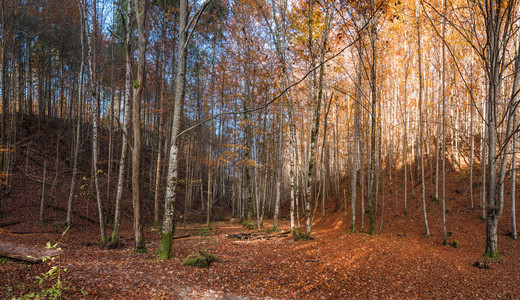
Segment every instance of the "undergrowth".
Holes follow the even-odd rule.
[[[84,296],[88,296],[88,292],[84,288],[78,289],[74,286],[70,286],[68,282],[62,279],[62,274],[67,271],[67,268],[63,268],[61,265],[60,255],[57,255],[55,260],[48,256],[42,257],[42,262],[51,261],[51,266],[49,270],[35,277],[34,284],[33,286],[17,286],[30,290],[20,298],[14,297],[11,299],[28,299],[32,298],[37,299],[61,299],[65,291],[79,292]],[[50,249],[61,250],[60,243],[70,227],[67,227],[60,237],[58,241],[53,244],[47,242],[45,249]],[[14,291],[13,287],[8,286],[6,290],[10,293]]]

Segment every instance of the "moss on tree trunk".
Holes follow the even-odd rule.
[[[161,238],[157,252],[157,256],[158,255],[160,259],[165,260],[169,259],[173,256],[172,245],[173,237],[173,233],[161,233]]]

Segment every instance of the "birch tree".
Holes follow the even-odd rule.
[[[179,7],[179,20],[177,57],[173,115],[173,120],[171,134],[171,140],[172,144],[169,153],[169,159],[164,213],[161,234],[161,239],[159,244],[158,253],[159,258],[164,259],[168,259],[172,257],[172,241],[174,233],[174,222],[173,217],[178,181],[178,156],[180,148],[178,138],[182,128],[182,114],[184,102],[186,78],[186,67],[187,45],[200,16],[202,12],[212,0],[206,0],[188,21],[188,0],[180,0]]]

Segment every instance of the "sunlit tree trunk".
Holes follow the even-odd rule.
[[[377,104],[377,51],[377,25],[374,17],[372,16],[370,30],[370,39],[372,56],[371,61],[371,118],[370,151],[370,164],[368,190],[368,197],[369,224],[368,233],[370,234],[374,234],[374,213],[373,204],[375,196],[375,178],[376,156],[376,130],[377,122],[376,124],[377,110],[376,111]],[[373,0],[372,7],[374,15],[376,11],[376,0]]]
[[[473,193],[473,179],[474,157],[474,128],[473,124],[474,120],[474,110],[475,102],[474,104],[473,83],[473,60],[471,60],[470,81],[470,124],[469,123],[470,129],[470,187],[469,185],[470,193],[470,207],[473,211],[474,208]],[[471,58],[473,58],[473,47],[471,53],[472,53]]]
[[[317,91],[317,96],[313,96],[313,102],[312,125],[310,135],[310,147],[309,160],[307,164],[307,176],[305,190],[305,203],[306,235],[310,235],[312,230],[311,217],[311,213],[312,191],[314,172],[316,161],[316,154],[319,130],[320,122],[321,106],[323,95],[323,86],[325,67],[324,60],[330,27],[330,22],[332,14],[331,8],[328,6],[326,9],[325,26],[322,32],[322,38],[320,44],[320,62]],[[312,43],[313,9],[312,0],[309,3],[309,48],[312,53]],[[311,68],[314,68],[314,55],[311,54]]]
[[[445,150],[446,142],[446,103],[446,93],[445,88],[446,76],[446,72],[445,45],[446,44],[442,43],[442,74],[441,83],[442,87],[441,91],[442,103],[442,149],[441,153],[442,163],[442,215],[443,237],[443,244],[446,245],[447,243],[446,221],[445,210],[446,212],[445,195],[445,178],[446,180],[445,164],[446,148]],[[446,23],[443,18],[442,25],[442,36],[443,42],[445,39]],[[443,15],[446,16],[446,0],[443,0]]]
[[[418,66],[419,88],[418,111],[419,109],[419,139],[420,157],[421,179],[421,195],[423,216],[425,228],[425,235],[428,236],[430,235],[427,217],[425,193],[424,159],[424,155],[423,146],[424,142],[423,125],[423,113],[422,102],[423,86],[422,67],[421,44],[421,33],[419,10],[419,0],[415,0],[415,11],[417,30],[417,44]]]
[[[282,165],[283,161],[282,157],[283,157],[282,149],[283,137],[283,107],[284,106],[280,105],[280,113],[278,145],[278,154],[277,165],[278,165],[276,177],[277,178],[276,185],[276,196],[274,212],[274,224],[273,229],[278,231],[278,224],[281,196],[282,171],[283,166]],[[285,74],[281,75],[285,77]]]
[[[357,181],[358,166],[359,136],[359,122],[361,99],[361,88],[362,70],[362,66],[361,45],[358,48],[358,65],[357,80],[354,104],[354,125],[353,140],[352,159],[351,182],[351,204],[352,222],[351,229],[354,233],[356,230],[356,221]]]
[[[490,1],[483,12],[484,17],[488,25],[486,29],[486,37],[487,47],[485,51],[486,71],[488,78],[488,93],[487,97],[488,115],[488,171],[487,194],[486,241],[486,250],[485,255],[492,258],[499,257],[498,248],[498,222],[503,210],[503,195],[506,167],[509,155],[510,140],[513,129],[513,117],[517,103],[515,95],[517,89],[518,73],[520,69],[520,64],[516,55],[515,74],[513,85],[513,91],[509,100],[505,114],[506,122],[505,140],[501,141],[501,149],[497,149],[497,140],[498,131],[501,121],[497,119],[496,111],[500,105],[500,99],[502,95],[502,84],[506,67],[505,57],[507,53],[503,50],[508,46],[513,29],[514,16],[516,16],[516,1],[508,2],[503,5]]]
[[[516,201],[515,197],[516,193],[516,149],[517,135],[518,134],[514,133],[512,139],[512,152],[511,167],[512,171],[511,176],[511,201],[510,205],[511,213],[511,235],[513,239],[517,239],[516,218]],[[514,124],[516,120],[516,112],[515,114],[513,122]]]
[[[404,194],[403,198],[404,202],[404,214],[407,215],[407,198],[408,190],[407,186],[408,182],[407,174],[408,152],[408,115],[407,108],[408,92],[407,88],[409,69],[409,64],[408,57],[409,53],[408,46],[408,42],[406,39],[406,33],[405,36],[405,48],[404,71],[404,77],[403,114],[403,149],[402,160],[403,180],[404,188],[403,192]]]

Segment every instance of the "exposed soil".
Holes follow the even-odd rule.
[[[133,254],[133,236],[131,226],[131,201],[126,197],[122,228],[122,248],[108,250],[98,246],[99,234],[95,202],[89,195],[88,178],[80,181],[74,219],[76,223],[61,239],[62,255],[37,265],[5,259],[0,260],[0,298],[10,299],[49,287],[52,282],[47,280],[39,287],[35,278],[55,266],[68,269],[61,274],[67,288],[63,298],[114,299],[220,299],[267,298],[283,299],[318,298],[517,298],[520,294],[520,242],[509,237],[509,200],[507,200],[499,229],[500,259],[486,260],[482,258],[485,247],[485,224],[481,219],[481,210],[470,210],[467,171],[447,173],[447,220],[450,244],[457,242],[458,247],[444,246],[441,222],[441,206],[428,198],[427,203],[431,236],[425,237],[420,202],[420,184],[408,194],[408,215],[403,215],[403,192],[399,179],[394,176],[394,185],[389,185],[389,176],[385,173],[386,188],[379,194],[376,235],[363,234],[368,224],[368,213],[364,219],[364,230],[361,226],[361,213],[357,217],[357,226],[360,232],[350,233],[350,210],[334,212],[328,206],[326,218],[320,219],[321,209],[318,205],[312,240],[294,241],[290,235],[247,230],[236,220],[214,222],[208,230],[202,224],[189,222],[178,227],[177,236],[190,235],[173,241],[175,257],[167,261],[158,260],[154,254],[160,238],[151,221],[150,210],[144,207],[147,254]],[[4,217],[0,222],[0,240],[43,248],[48,242],[60,241],[71,173],[65,159],[58,159],[58,176],[53,172],[56,147],[56,135],[50,133],[37,136],[36,131],[28,130],[17,150],[17,165],[15,169],[9,198],[1,200]],[[49,197],[45,224],[39,224],[40,181],[45,157],[49,165],[48,181],[55,188],[48,187]],[[215,255],[219,258],[207,270],[180,265],[187,256],[202,250]],[[64,136],[61,150],[70,158],[69,142]],[[479,204],[480,184],[476,182],[474,201]],[[288,220],[281,221],[281,232],[289,231]],[[27,147],[32,154],[25,168]],[[430,195],[431,180],[428,176],[426,186]],[[88,164],[81,175],[88,177]],[[72,287],[88,292],[73,291]],[[107,212],[113,208],[107,203]],[[264,226],[270,228],[272,220]],[[475,267],[485,265],[490,269]]]

